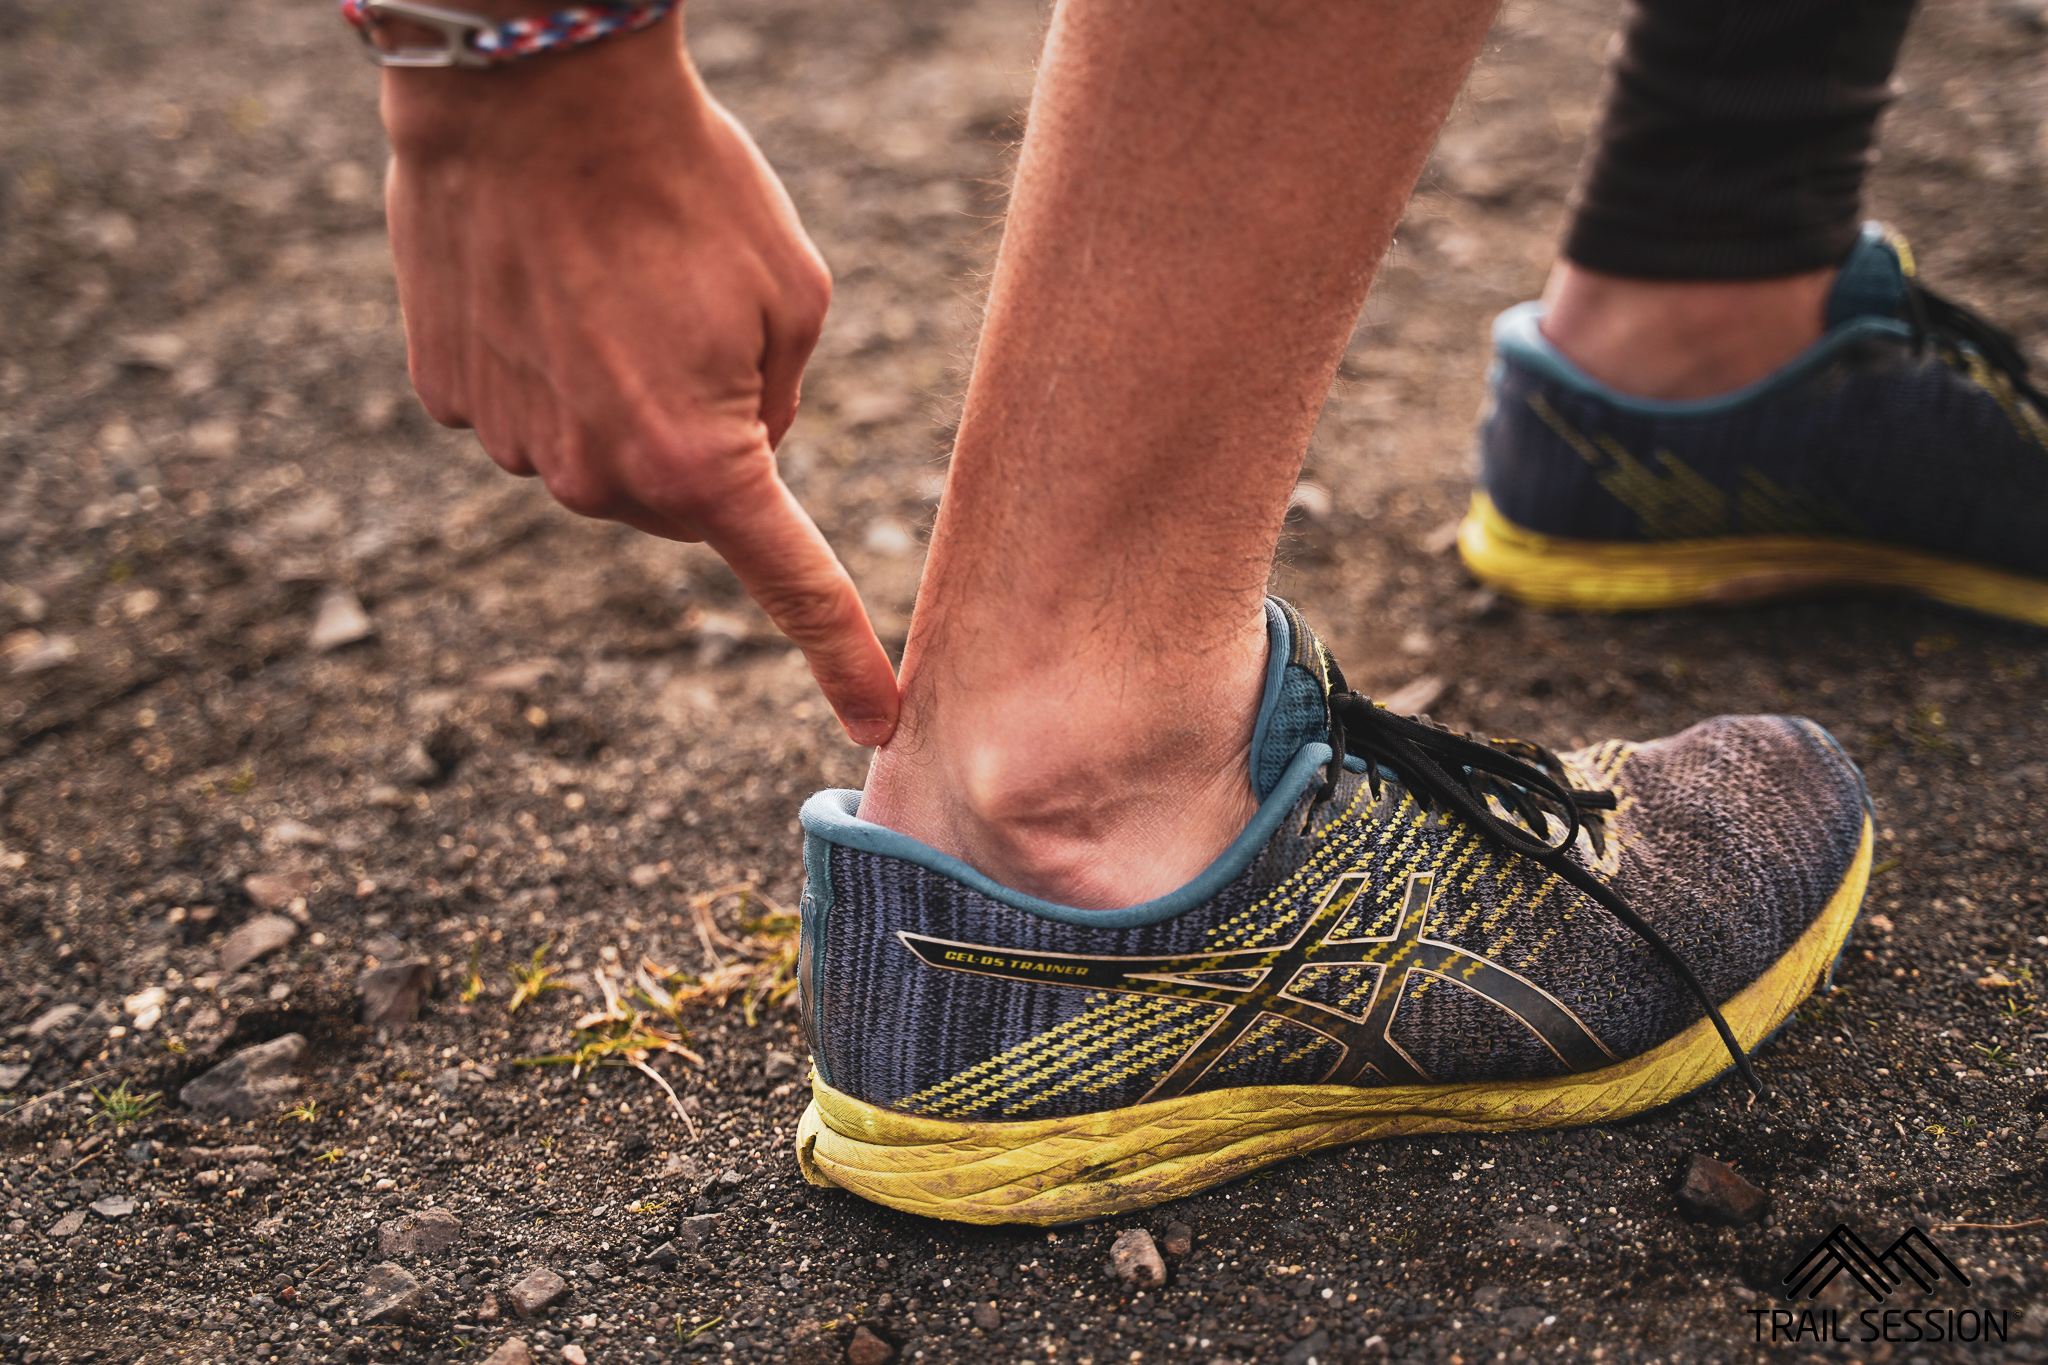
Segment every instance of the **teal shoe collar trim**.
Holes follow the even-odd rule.
[[[1095,928],[1126,929],[1164,922],[1206,903],[1246,869],[1269,842],[1294,809],[1332,752],[1327,743],[1309,742],[1298,751],[1278,785],[1237,838],[1194,879],[1166,895],[1147,902],[1111,910],[1093,910],[1057,904],[1004,887],[967,864],[916,839],[857,817],[861,792],[844,789],[825,790],[811,797],[800,810],[800,821],[808,834],[830,843],[908,862],[960,883],[1012,908],[1055,922]]]
[[[1912,340],[1912,329],[1907,323],[1890,318],[1864,315],[1836,327],[1780,369],[1747,386],[1706,399],[1679,401],[1652,400],[1622,393],[1594,380],[1554,347],[1539,331],[1544,311],[1541,302],[1533,301],[1512,307],[1495,319],[1492,334],[1497,355],[1599,399],[1617,409],[1648,416],[1715,416],[1741,407],[1789,386],[1829,363],[1839,351],[1860,341],[1878,338]]]

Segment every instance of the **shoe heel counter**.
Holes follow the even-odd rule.
[[[1559,386],[1510,357],[1496,356],[1489,378],[1488,397],[1477,440],[1477,480],[1496,510],[1515,526],[1548,535],[1585,538],[1591,529],[1583,523],[1587,508],[1612,503],[1597,483],[1592,443],[1559,414]]]
[[[797,974],[800,1020],[816,1073],[828,1084],[832,1083],[829,1040],[825,1037],[821,1014],[825,934],[834,901],[828,843],[814,834],[805,833],[803,857],[805,877],[801,898]]]

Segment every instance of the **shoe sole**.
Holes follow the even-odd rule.
[[[1784,597],[1869,588],[1905,591],[1980,614],[2048,627],[2048,581],[1905,548],[1846,538],[1818,536],[1751,536],[1640,543],[1577,540],[1543,535],[1508,521],[1482,492],[1474,492],[1470,511],[1459,528],[1458,545],[1465,563],[1480,580],[1534,607],[1590,612],[1621,612],[1698,605],[1737,605]]]
[[[1705,1018],[1642,1056],[1595,1071],[1534,1081],[1392,1086],[1271,1086],[1238,1088],[1065,1118],[1010,1123],[949,1121],[885,1110],[847,1096],[813,1076],[813,1099],[798,1127],[796,1146],[801,1173],[813,1186],[837,1186],[887,1207],[946,1220],[979,1223],[1061,1224],[1121,1213],[1189,1195],[1304,1152],[1380,1138],[1443,1132],[1490,1132],[1578,1126],[1620,1119],[1673,1101],[1731,1068],[1724,1044]],[[1867,817],[1856,858],[1823,911],[1779,961],[1722,1007],[1724,1016],[1746,1051],[1771,1035],[1830,970],[1847,938],[1863,899],[1872,860],[1872,829]]]

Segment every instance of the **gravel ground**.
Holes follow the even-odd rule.
[[[952,1228],[803,1186],[789,1152],[808,1065],[783,988],[800,869],[794,809],[814,787],[858,784],[865,756],[839,739],[795,659],[707,555],[568,517],[420,415],[407,390],[378,204],[374,78],[324,4],[0,2],[0,851],[0,1361],[621,1360],[1422,1361],[2042,1358],[2048,1203],[2048,912],[2036,808],[2048,782],[2043,639],[1908,605],[1864,600],[1606,622],[1535,616],[1479,593],[1448,554],[1492,313],[1538,289],[1595,97],[1612,11],[1580,0],[1509,7],[1413,204],[1319,432],[1278,588],[1304,604],[1361,687],[1462,724],[1553,742],[1664,733],[1716,711],[1796,710],[1826,723],[1868,771],[1882,834],[1870,909],[1835,978],[1758,1056],[1778,1099],[1756,1108],[1725,1082],[1639,1121],[1572,1133],[1390,1142],[1301,1160],[1148,1213],[1050,1232]],[[833,316],[785,457],[792,481],[857,572],[887,639],[903,634],[1042,14],[1018,0],[864,6],[712,0],[692,6],[692,47],[786,175],[839,280]],[[1929,275],[2048,352],[2048,77],[2037,5],[1939,0],[1919,20],[1873,203],[1915,237]],[[1930,1291],[1891,1294],[1895,1340],[1863,1341],[1867,1300],[1844,1276],[1795,1318],[1781,1284],[1807,1247],[1840,1222],[1878,1251],[1916,1226],[1954,1262]],[[1769,1200],[1762,1220],[1717,1224],[1678,1198],[1696,1154],[1728,1161]],[[578,1026],[644,966],[659,1001]],[[187,1084],[259,1044],[236,1086]],[[539,1061],[608,1037],[603,1067]]]

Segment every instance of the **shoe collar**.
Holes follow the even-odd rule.
[[[1251,775],[1260,804],[1249,824],[1207,868],[1186,884],[1154,900],[1106,911],[1061,905],[1005,887],[969,865],[914,838],[858,817],[861,792],[841,789],[818,792],[801,809],[807,870],[816,877],[831,844],[908,862],[969,887],[991,899],[1048,920],[1094,928],[1125,929],[1167,921],[1208,902],[1245,871],[1274,838],[1329,759],[1327,696],[1346,685],[1329,653],[1291,605],[1270,597],[1266,603],[1269,649],[1265,688],[1253,735]]]

